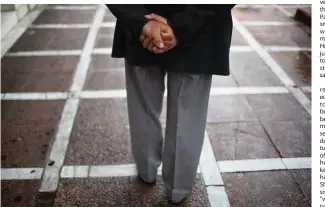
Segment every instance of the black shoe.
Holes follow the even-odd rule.
[[[169,203],[173,205],[179,205],[183,203],[188,197],[187,195],[186,197],[181,200],[177,202],[174,202],[169,199],[168,200]]]
[[[138,175],[137,178],[142,182],[145,184],[150,185],[155,185],[156,184],[156,180],[155,180],[152,182],[148,182],[143,179],[142,179],[140,175]]]

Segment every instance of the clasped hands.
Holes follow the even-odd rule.
[[[140,36],[140,40],[144,48],[146,48],[150,51],[154,53],[159,54],[163,53],[175,47],[177,43],[176,39],[173,32],[172,28],[167,24],[167,20],[163,17],[156,14],[151,14],[144,16],[149,20],[151,20],[146,24],[145,24],[142,30],[142,32]]]

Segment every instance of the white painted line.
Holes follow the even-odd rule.
[[[68,92],[46,92],[46,100],[60,100],[67,99],[69,95]]]
[[[137,175],[137,173],[136,166],[133,164],[127,164],[123,165],[115,165],[97,166],[91,166],[90,169],[89,173],[89,177],[114,177],[129,176],[133,176]]]
[[[50,154],[48,159],[48,163],[45,168],[44,173],[39,191],[44,192],[51,192],[56,191],[59,182],[60,172],[63,165],[68,146],[70,137],[72,130],[75,117],[78,109],[79,99],[69,99],[66,103],[64,108],[60,122],[58,127],[58,131],[55,138],[53,145],[52,145]]]
[[[298,47],[282,46],[262,46],[266,51],[275,52],[298,52],[302,51],[309,52],[311,51],[311,48],[307,47]]]
[[[91,24],[41,24],[37,25],[30,25],[29,28],[34,29],[73,29],[90,28],[91,26]]]
[[[112,51],[112,48],[94,48],[93,53],[94,54],[106,54],[110,55]]]
[[[246,29],[246,28],[239,23],[234,17],[233,19],[234,25],[239,33],[243,34],[242,35],[246,40],[260,56],[270,68],[273,72],[282,82],[289,90],[292,94],[304,108],[310,115],[311,113],[311,102],[307,97],[301,90],[301,89],[295,87],[296,85],[294,82],[286,73],[281,67],[272,57],[258,42]]]
[[[250,172],[283,170],[292,169],[311,169],[311,157],[299,157],[295,158],[275,158],[261,159],[239,160],[219,161],[217,162],[220,173]],[[60,174],[61,178],[76,178],[99,177],[137,176],[137,173],[135,164],[122,164],[120,165],[81,165],[63,166]],[[1,168],[1,180],[17,180],[40,179],[44,168]],[[200,164],[197,173],[202,173],[203,177],[208,170],[204,168],[210,166],[200,160]],[[210,187],[215,185],[216,182],[209,182],[204,184]],[[161,175],[162,167],[161,165],[158,169],[158,175]],[[206,154],[201,155],[201,159],[207,158]],[[203,148],[204,152],[208,152],[207,148]],[[214,177],[213,173],[211,173],[211,177]],[[219,176],[218,172],[216,176]],[[212,166],[214,165],[212,161]]]
[[[97,11],[94,19],[94,23],[89,33],[88,34],[83,51],[80,58],[80,62],[78,64],[75,76],[74,75],[73,83],[71,87],[71,91],[78,91],[82,90],[87,74],[91,60],[91,57],[92,51],[95,45],[95,42],[97,34],[100,28],[100,23],[101,23],[106,12],[104,8],[100,7],[99,7],[98,11]]]
[[[68,93],[66,92],[33,92],[29,93],[27,92],[24,92],[20,93],[6,93],[2,94],[2,99],[7,100],[63,100],[68,98]]]
[[[102,23],[101,26],[102,27],[107,27],[112,28],[110,27],[115,27],[116,23],[117,22],[104,22],[106,23]]]
[[[312,165],[312,162],[311,157],[302,157],[298,158],[283,158],[282,160],[284,164],[287,168],[288,169],[310,169]]]
[[[206,131],[205,130],[204,138],[204,142],[201,154],[200,160],[200,164],[199,164],[205,184],[208,185],[223,185],[223,181],[220,172],[218,165],[215,158],[214,154],[208,135]]]
[[[63,166],[62,169],[61,174],[61,178],[87,178],[89,173],[89,166],[85,165],[86,166]]]
[[[96,99],[105,98],[126,98],[126,92],[125,88],[120,90],[100,90],[92,91],[70,92],[28,92],[6,93],[2,93],[1,96],[3,100],[64,100],[70,98]],[[210,95],[220,96],[223,95],[247,95],[262,94],[260,95],[267,94],[278,94],[289,93],[289,90],[285,87],[278,86],[272,87],[256,87],[215,87],[211,88]],[[308,86],[300,88],[305,92],[310,92],[311,88]],[[98,71],[105,71],[114,70],[112,69],[104,69]],[[167,90],[164,94],[165,98],[167,95]],[[113,69],[120,70],[119,68],[115,68]]]
[[[312,90],[311,86],[304,86],[300,88],[304,91],[303,92],[307,93],[311,93],[312,91]]]
[[[210,91],[210,95],[239,95],[262,94],[274,94],[289,93],[289,91],[287,88],[283,87],[212,87]]]
[[[277,8],[285,15],[290,18],[294,16],[294,13],[291,12],[285,9],[285,7],[281,6],[283,7],[276,5],[275,4],[276,8]]]
[[[44,10],[45,6],[42,6],[34,10],[29,13],[12,29],[1,42],[1,59],[13,45],[27,29],[30,24],[38,17],[43,10]]]
[[[106,91],[82,91],[80,95],[80,98],[89,99],[96,98],[94,99],[101,98],[126,98],[126,90],[110,90]]]
[[[89,166],[85,165],[78,166],[80,165],[70,166],[63,166],[61,173],[61,177],[64,178],[77,178],[98,177],[119,177],[132,176],[136,176],[137,174],[136,165],[134,164],[121,164],[119,165],[93,165]],[[158,169],[158,175],[162,175],[162,167],[161,165]],[[199,169],[198,168],[197,173],[201,173]]]
[[[25,180],[40,179],[42,175],[43,171],[43,168],[1,168],[1,180]]]
[[[54,142],[52,146],[47,165],[44,171],[42,179],[41,186],[39,190],[41,192],[54,192],[57,190],[59,182],[60,174],[68,148],[70,138],[79,103],[79,98],[74,99],[69,97],[70,98],[66,101],[65,105]],[[89,32],[75,73],[70,91],[73,94],[81,91],[86,77],[89,66],[91,55],[91,51],[93,48],[96,36],[99,29],[99,26],[103,19],[105,12],[104,7],[98,7],[94,18],[93,25]],[[82,168],[80,172],[83,172]]]
[[[258,159],[236,160],[222,161],[218,161],[218,165],[221,172],[222,173],[248,172],[265,171],[285,170],[288,169],[310,169],[311,167],[311,158],[309,157],[298,157],[296,158],[278,158]]]
[[[288,89],[284,87],[212,87],[210,91],[210,95],[237,95],[242,94],[240,95],[248,94],[246,95],[253,94],[274,94],[289,93]],[[126,96],[126,90],[103,90],[101,91],[82,91],[80,95],[80,98],[88,99],[107,98],[125,98]],[[167,90],[164,94],[165,98],[167,95]]]
[[[266,21],[241,21],[240,23],[246,26],[287,26],[300,25],[296,22],[282,22]]]
[[[4,97],[4,100],[46,100],[46,93],[6,93]]]
[[[65,6],[61,5],[63,6],[49,6],[45,8],[48,10],[96,10],[98,6],[85,6],[87,5],[83,6]]]
[[[207,186],[207,192],[208,196],[211,206],[212,207],[230,207],[230,205],[226,191],[224,187],[220,186]]]
[[[230,52],[250,52],[254,51],[253,48],[252,48],[249,46],[231,46],[230,48]]]
[[[218,161],[218,165],[221,172],[222,173],[246,172],[258,171],[279,170],[285,170],[286,168],[281,159],[282,158],[271,158],[269,159],[261,159],[241,160],[220,161]]]
[[[25,51],[11,52],[6,54],[5,56],[13,57],[26,56],[71,56],[77,56],[81,54],[83,52],[80,50],[41,50],[37,51]]]

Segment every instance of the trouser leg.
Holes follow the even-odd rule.
[[[156,180],[157,171],[162,159],[162,148],[163,142],[162,133],[162,129],[159,118],[162,110],[163,97],[165,88],[164,82],[165,72],[157,67],[146,67],[130,66],[125,61],[126,69],[126,77],[127,99],[131,140],[132,152],[137,168],[139,174],[144,181],[151,182]]]
[[[207,109],[211,85],[212,75],[193,75],[181,73],[168,73],[168,89],[167,114],[166,133],[163,160],[163,178],[169,198],[174,202],[178,202],[191,193],[194,183],[198,166],[203,143],[207,114]]]

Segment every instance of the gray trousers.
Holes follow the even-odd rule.
[[[201,152],[202,148],[207,115],[207,109],[211,85],[212,75],[194,75],[183,73],[167,73],[167,116],[164,149],[163,144],[162,128],[159,117],[161,116],[165,86],[164,80],[166,73],[164,70],[157,67],[145,67],[130,66],[125,61],[126,69],[126,76],[127,98],[132,150],[138,172],[142,179],[148,182],[156,181],[157,171],[162,161],[163,163],[162,174],[167,194],[172,201],[178,202],[191,193],[195,180]]]

